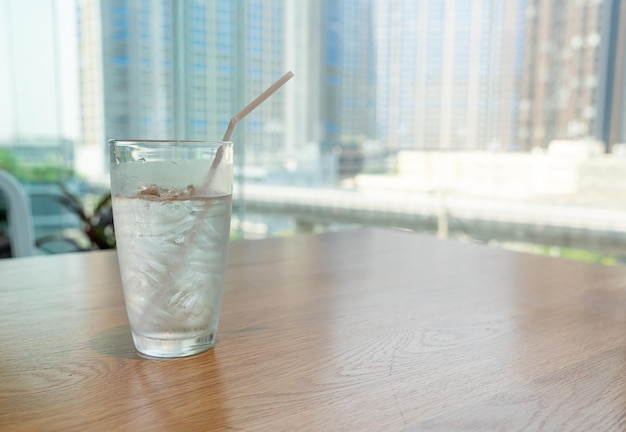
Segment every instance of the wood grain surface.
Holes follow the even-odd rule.
[[[98,252],[4,260],[0,262],[0,430],[266,430],[427,431],[626,430],[626,273],[624,269],[511,252],[401,232],[374,229],[231,243],[226,289],[216,347],[200,355],[176,360],[148,360],[138,357],[133,347],[125,312],[115,252]]]

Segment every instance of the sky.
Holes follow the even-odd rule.
[[[0,63],[0,141],[6,141],[17,136],[26,137],[64,137],[76,140],[80,136],[79,117],[79,99],[78,94],[76,6],[74,0],[0,0],[0,59],[8,59]]]

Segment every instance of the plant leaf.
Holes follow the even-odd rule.
[[[112,206],[111,205],[111,193],[107,194],[103,197],[101,199],[96,206],[94,210],[94,215],[97,215],[103,208]]]

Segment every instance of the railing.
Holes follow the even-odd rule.
[[[313,224],[348,223],[405,228],[411,230],[436,232],[443,237],[450,235],[464,235],[470,238],[480,240],[518,241],[522,242],[582,248],[617,254],[626,254],[626,210],[589,208],[572,205],[555,205],[526,201],[506,201],[497,199],[473,198],[438,193],[364,192],[344,190],[245,184],[242,190],[236,190],[236,196],[243,197],[246,212],[270,215],[290,216],[301,222],[300,226],[309,226]],[[241,200],[235,199],[235,212]]]

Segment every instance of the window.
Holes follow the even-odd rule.
[[[238,181],[270,185],[303,184],[320,193],[304,212],[276,217],[271,205],[254,201],[254,187],[247,188],[247,216],[235,200],[233,218],[264,220],[267,235],[285,234],[303,226],[335,230],[365,223],[392,226],[391,210],[382,207],[367,215],[349,211],[333,220],[339,210],[324,200],[322,189],[351,187],[351,194],[399,196],[398,209],[406,199],[438,201],[443,193],[448,211],[458,213],[462,200],[474,200],[482,219],[461,218],[448,226],[450,237],[478,239],[496,245],[611,262],[626,262],[626,246],[606,239],[622,237],[620,228],[600,228],[589,218],[598,211],[626,211],[624,142],[626,135],[626,73],[618,66],[626,61],[617,39],[622,24],[605,12],[616,0],[607,0],[580,8],[577,2],[535,2],[531,11],[524,0],[513,0],[506,5],[492,1],[336,0],[286,3],[274,0],[187,2],[132,0],[103,2],[86,0],[76,9],[63,0],[7,0],[0,8],[1,22],[12,24],[0,30],[0,79],[0,129],[0,164],[19,173],[25,183],[37,183],[34,166],[51,164],[60,179],[72,183],[87,198],[107,191],[106,137],[139,133],[167,139],[182,130],[196,138],[220,139],[232,115],[290,68],[297,77],[239,125]],[[509,213],[505,222],[486,211],[493,203],[523,205],[530,216],[520,225],[519,215]],[[588,219],[554,221],[555,208],[547,204],[576,207]],[[44,152],[34,151],[30,136],[51,137]],[[417,223],[403,228],[434,233],[437,227]],[[59,220],[44,230],[67,228],[71,223]],[[577,227],[590,224],[584,236]],[[295,219],[309,216],[303,225]],[[519,231],[527,241],[519,243]]]

